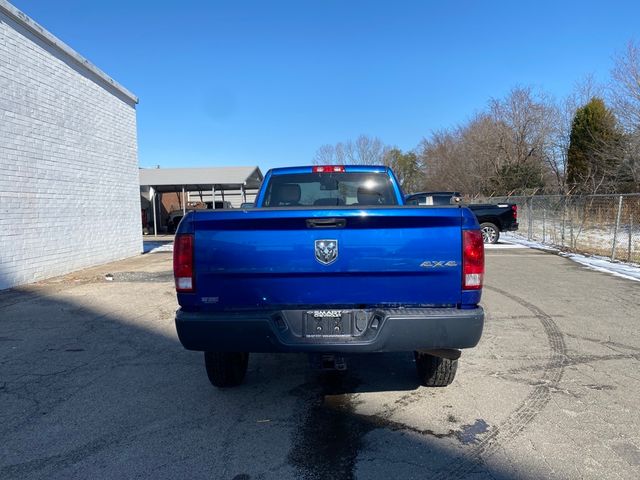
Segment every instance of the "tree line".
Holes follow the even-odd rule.
[[[383,164],[392,167],[406,192],[425,190],[459,191],[469,195],[626,193],[640,191],[640,47],[631,41],[625,50],[616,55],[609,81],[602,86],[589,78],[576,85],[573,92],[565,98],[557,99],[543,91],[527,86],[515,86],[504,97],[490,99],[485,108],[460,125],[432,132],[410,152],[385,144],[379,138],[362,135],[355,140],[319,147],[314,158],[315,164]]]

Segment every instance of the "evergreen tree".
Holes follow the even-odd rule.
[[[420,168],[418,156],[413,152],[403,153],[399,148],[391,148],[384,156],[384,164],[393,170],[405,193],[411,193],[416,191],[421,187],[424,182],[424,174]]]
[[[603,191],[616,191],[616,176],[620,169],[620,162],[619,151],[621,136],[618,130],[615,116],[606,106],[602,99],[594,97],[585,105],[577,110],[573,119],[567,161],[567,183],[575,193],[595,193]]]

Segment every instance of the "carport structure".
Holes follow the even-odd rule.
[[[241,203],[254,201],[256,193],[263,179],[262,171],[256,166],[238,166],[236,167],[185,168],[166,168],[140,169],[140,185],[142,197],[150,202],[152,209],[154,235],[158,235],[158,212],[161,207],[160,201],[163,194],[174,193],[181,196],[182,214],[186,214],[187,204],[194,196],[202,202],[211,202],[211,208],[215,208],[217,201],[228,202],[234,207],[239,207]]]

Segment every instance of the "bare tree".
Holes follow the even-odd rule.
[[[529,87],[516,87],[503,99],[491,99],[489,109],[492,120],[500,127],[496,130],[500,156],[494,161],[508,165],[521,164],[531,161],[542,162],[545,150],[548,146],[554,112],[551,101],[546,94],[534,91]]]
[[[636,189],[640,188],[640,45],[630,41],[625,51],[616,55],[614,66],[611,73],[612,80],[610,86],[610,100],[613,108],[625,132],[624,157],[622,164],[624,169],[623,176],[628,177],[628,181],[632,184],[631,188]]]
[[[513,88],[504,98],[490,100],[487,110],[476,115],[466,124],[451,130],[434,133],[431,138],[423,140],[420,149],[428,185],[441,185],[453,190],[461,190],[469,194],[509,193],[513,190],[537,189],[545,183],[549,170],[546,164],[552,144],[552,127],[556,113],[553,104],[549,98],[528,88]]]
[[[490,147],[484,143],[486,139],[492,137],[489,133],[493,126],[486,116],[478,115],[466,125],[447,130],[443,130],[432,133],[430,137],[423,139],[418,148],[419,164],[424,172],[424,189],[431,190],[461,191],[471,195],[476,195],[483,192],[487,189],[488,179],[487,173],[490,169]]]
[[[637,131],[640,127],[640,46],[633,42],[629,42],[625,51],[619,54],[615,58],[615,63],[611,73],[612,81],[610,87],[610,95],[612,107],[621,123],[628,131]]]
[[[336,149],[334,145],[326,144],[318,148],[314,156],[313,163],[317,165],[326,165],[337,164],[341,163],[337,158]]]
[[[334,164],[365,165],[383,165],[386,152],[390,149],[378,138],[365,135],[359,135],[355,141],[351,140],[344,142],[340,142],[334,145],[324,145],[319,148],[316,153],[313,160],[313,164],[323,164],[327,165]]]

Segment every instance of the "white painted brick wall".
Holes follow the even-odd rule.
[[[136,255],[142,250],[135,102],[101,81],[92,72],[80,66],[64,53],[39,38],[0,11],[0,289],[31,282],[90,266]]]

